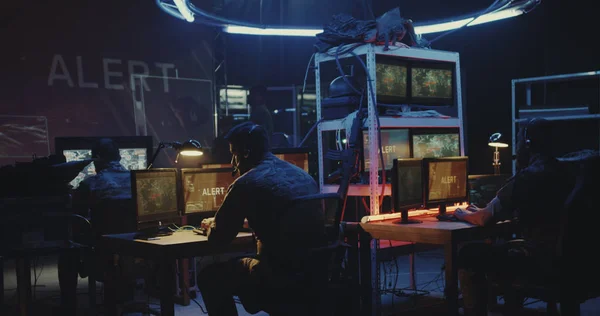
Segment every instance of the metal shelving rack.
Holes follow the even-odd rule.
[[[526,78],[517,79],[513,79],[511,83],[512,95],[512,154],[516,156],[517,128],[517,124],[528,119],[520,116],[533,116],[555,121],[578,120],[587,120],[591,119],[600,120],[600,114],[590,114],[587,107],[573,107],[563,108],[541,109],[531,109],[532,103],[532,84],[537,83],[562,82],[585,79],[590,79],[595,77],[600,79],[600,71],[592,71],[586,72]],[[526,109],[518,109],[516,103],[516,88],[518,84],[525,84]],[[516,171],[516,161],[513,160],[513,175]],[[600,85],[599,87],[599,95],[600,93]]]
[[[367,85],[368,101],[368,115],[365,125],[368,129],[370,162],[369,184],[352,184],[349,189],[349,196],[369,196],[371,215],[378,215],[380,207],[378,196],[380,196],[382,188],[378,178],[379,161],[378,156],[379,141],[377,135],[379,128],[459,128],[461,155],[465,154],[465,141],[463,125],[463,115],[459,53],[425,49],[391,47],[389,51],[384,51],[382,46],[377,46],[370,43],[356,48],[353,53],[358,56],[366,56],[366,65],[373,84]],[[457,117],[445,118],[418,118],[380,117],[381,126],[378,126],[376,111],[376,96],[371,89],[377,90],[376,85],[376,55],[383,55],[394,56],[402,59],[451,62],[456,64],[456,87]],[[324,153],[322,133],[326,131],[344,130],[344,118],[336,120],[322,121],[318,126],[319,185],[322,193],[337,192],[338,185],[324,185]],[[335,61],[335,57],[325,53],[315,54],[316,84],[316,98],[317,120],[322,119],[321,99],[321,82],[320,65],[325,62]],[[338,59],[351,58],[356,58],[350,53],[338,55]],[[391,185],[386,183],[384,195],[391,195]]]
[[[463,118],[462,95],[459,54],[454,52],[409,48],[411,49],[392,47],[389,51],[384,51],[382,46],[376,46],[372,44],[368,44],[357,47],[352,52],[337,56],[341,59],[365,56],[367,69],[372,83],[367,85],[368,101],[368,116],[364,124],[368,128],[370,169],[369,174],[369,184],[351,184],[348,191],[349,196],[370,196],[370,216],[379,214],[379,198],[383,186],[385,195],[391,195],[391,184],[379,184],[378,173],[379,167],[378,150],[380,146],[378,136],[378,128],[459,128],[461,156],[465,154],[465,140]],[[425,60],[449,62],[455,63],[456,68],[455,89],[457,109],[457,117],[443,118],[405,118],[381,116],[379,120],[382,126],[378,126],[376,100],[376,55],[384,55],[413,60]],[[322,121],[318,124],[318,142],[319,186],[322,193],[338,191],[339,185],[324,185],[324,163],[323,132],[328,131],[346,130],[348,136],[345,119]],[[379,245],[379,240],[372,240],[368,246],[370,250],[371,272],[371,295],[372,309],[369,314],[378,315],[381,298],[379,290],[380,286],[379,267],[377,256]],[[322,120],[321,96],[321,63],[335,61],[336,57],[325,53],[315,54],[316,84],[316,99],[317,121]]]

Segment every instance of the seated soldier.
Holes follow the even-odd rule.
[[[253,313],[264,309],[278,299],[277,294],[286,295],[285,290],[277,291],[278,286],[288,280],[302,277],[304,263],[308,249],[322,246],[326,243],[324,218],[322,212],[308,210],[299,214],[289,214],[286,207],[293,198],[318,193],[318,187],[313,178],[303,170],[274,156],[269,150],[269,141],[264,127],[247,122],[233,128],[226,136],[233,156],[232,163],[240,175],[229,188],[226,196],[214,219],[204,221],[202,225],[208,229],[208,242],[217,246],[227,245],[235,239],[247,218],[249,226],[253,228],[257,241],[257,256],[238,259],[208,266],[199,273],[197,282],[208,311],[209,315],[238,315],[233,296],[238,296],[246,309]],[[301,241],[292,245],[281,241],[286,232],[290,230],[289,222],[282,219],[286,216],[291,216],[301,222],[306,231]]]
[[[89,217],[89,211],[95,207],[108,200],[123,199],[131,199],[131,186],[130,171],[124,168],[120,163],[121,158],[119,149],[113,140],[107,138],[100,140],[96,146],[92,149],[92,157],[96,172],[96,175],[90,176],[83,180],[78,187],[73,193],[73,205],[75,212],[85,217]],[[79,253],[67,252],[59,256],[58,268],[62,305],[68,315],[74,315],[74,309],[76,306],[76,295],[77,281],[78,273],[84,278],[89,272],[85,267],[85,259],[81,257]]]
[[[519,131],[517,147],[517,165],[519,170],[497,193],[496,197],[483,208],[472,206],[462,209],[457,209],[455,216],[470,223],[482,226],[502,220],[517,218],[522,230],[525,242],[498,244],[475,243],[466,245],[459,252],[459,277],[466,315],[487,315],[487,291],[488,284],[486,278],[489,274],[501,275],[504,281],[544,269],[555,254],[560,220],[559,214],[570,191],[572,184],[556,158],[552,154],[551,128],[548,121],[536,118],[530,121]],[[509,297],[504,298],[509,303]]]

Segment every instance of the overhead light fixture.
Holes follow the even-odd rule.
[[[188,0],[173,0],[177,8],[180,13],[185,19],[187,21],[191,23],[195,20],[194,16],[190,10],[187,3]]]
[[[225,26],[224,32],[234,34],[258,35],[285,36],[315,37],[318,34],[324,31],[321,29],[303,29],[281,28],[260,28],[256,27],[236,26]]]
[[[429,25],[415,26],[415,33],[420,34],[428,34],[441,32],[448,31],[460,28],[466,25],[469,27],[486,23],[514,17],[518,16],[524,13],[525,11],[521,9],[516,9],[508,9],[486,14],[474,19],[474,17],[448,22],[433,24]]]
[[[438,23],[427,25],[415,25],[414,29],[416,34],[428,34],[448,31],[460,28],[466,25],[468,27],[496,21],[518,16],[526,12],[523,9],[511,8],[482,15],[477,18],[473,17],[447,22]],[[284,36],[294,36],[313,37],[322,32],[322,29],[264,28],[255,27],[237,26],[230,25],[224,27],[224,32],[234,34]]]
[[[323,32],[323,29],[283,28],[276,28],[251,24],[216,16],[199,9],[189,2],[189,0],[155,0],[162,10],[169,14],[189,22],[195,22],[194,16],[199,15],[204,19],[199,23],[207,23],[214,26],[219,25],[223,27],[224,32],[234,34],[273,36],[283,36],[314,37],[318,34]],[[542,0],[527,0],[518,4],[499,10],[478,16],[478,15],[446,22],[415,25],[415,33],[420,34],[428,34],[448,31],[460,28],[466,25],[467,27],[500,20],[515,17],[528,12],[540,3]]]

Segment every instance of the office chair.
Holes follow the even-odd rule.
[[[525,297],[538,299],[548,302],[547,309],[549,315],[558,315],[555,303],[560,303],[560,315],[580,316],[580,303],[592,298],[600,296],[600,271],[598,267],[600,263],[594,251],[586,249],[586,245],[595,244],[600,240],[595,230],[600,216],[597,211],[595,195],[598,184],[597,176],[600,171],[600,157],[596,156],[580,163],[580,167],[577,172],[574,186],[564,204],[564,209],[561,213],[561,224],[556,252],[551,268],[529,276],[524,280],[518,280],[510,284],[510,290],[515,291],[519,297]]]
[[[271,147],[274,148],[287,148],[292,147],[291,143],[288,136],[284,133],[278,132],[276,132],[272,134],[271,139]]]
[[[85,265],[79,272],[81,278],[88,277],[89,298],[91,307],[96,306],[96,281],[100,282],[104,282],[105,269],[109,268],[114,269],[123,269],[123,267],[130,267],[127,270],[136,272],[126,276],[129,281],[131,286],[119,286],[116,290],[121,291],[118,296],[128,301],[122,307],[124,312],[140,312],[158,315],[158,312],[147,307],[146,303],[132,301],[135,289],[133,285],[136,278],[143,277],[143,269],[131,268],[135,265],[134,258],[130,257],[111,256],[107,257],[96,252],[96,248],[100,239],[104,235],[136,232],[137,226],[137,222],[133,200],[130,198],[113,198],[99,201],[97,205],[91,209],[91,218],[89,227],[78,229],[81,233],[76,240],[81,244],[87,247],[85,252],[86,260],[84,260]],[[119,279],[123,281],[125,277]],[[122,274],[123,270],[119,272]]]
[[[313,237],[314,246],[306,251],[307,260],[303,260],[305,275],[287,285],[284,289],[286,293],[285,298],[270,304],[263,309],[272,316],[281,315],[333,315],[331,303],[333,299],[328,291],[330,282],[338,280],[342,261],[345,255],[346,247],[342,240],[342,232],[340,228],[342,202],[338,194],[315,194],[294,199],[291,203],[282,222],[288,221],[294,225],[282,225],[286,227],[292,227],[292,231],[286,230],[283,242],[294,248],[294,243],[305,244],[307,238]],[[303,223],[303,219],[308,219],[312,217],[301,215],[311,212],[315,215],[320,214],[325,222],[325,230],[322,236],[309,236],[307,226],[311,223]]]

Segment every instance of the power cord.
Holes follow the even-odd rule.
[[[196,227],[189,225],[185,225],[180,227],[175,224],[170,224],[176,228],[177,229],[173,229],[169,227],[167,227],[170,231],[175,232],[187,231],[196,229]]]
[[[191,299],[192,301],[196,303],[201,310],[202,313],[204,314],[208,314],[206,310],[204,308],[196,299],[192,298]]]

